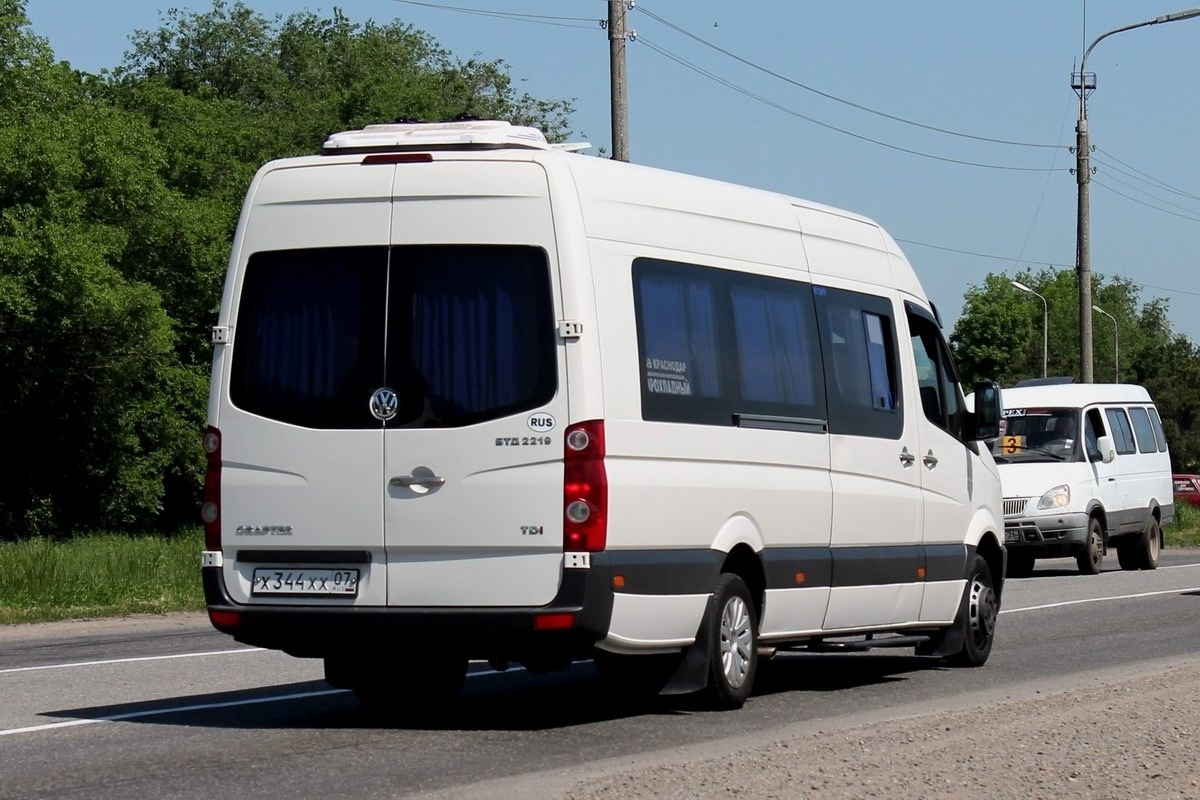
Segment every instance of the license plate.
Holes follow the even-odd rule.
[[[1019,542],[1021,539],[1019,530],[1005,530],[1005,543]]]
[[[339,596],[357,596],[359,569],[283,569],[259,568],[254,570],[252,590],[251,594],[257,596],[269,595],[316,596],[332,595]]]

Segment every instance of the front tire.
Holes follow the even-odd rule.
[[[750,696],[757,670],[758,648],[758,636],[756,610],[749,590],[742,578],[732,573],[725,573],[720,576],[709,613],[708,635],[712,637],[709,643],[708,681],[705,691],[706,697],[715,708],[729,710],[741,708]]]
[[[963,646],[959,652],[946,657],[946,664],[957,667],[978,667],[986,663],[993,645],[999,609],[999,599],[996,595],[990,569],[985,559],[976,553],[965,591],[966,597],[958,623],[963,635]]]
[[[1100,520],[1095,517],[1089,519],[1087,537],[1082,550],[1076,557],[1079,573],[1087,575],[1095,575],[1101,573],[1104,553],[1103,532]]]

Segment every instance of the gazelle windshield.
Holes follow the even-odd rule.
[[[1009,462],[1070,461],[1080,460],[1082,451],[1079,446],[1080,414],[1078,409],[1070,408],[1040,407],[1036,408],[1005,408],[1001,427],[1001,435],[994,443],[993,452],[996,457]]]

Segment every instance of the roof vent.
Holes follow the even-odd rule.
[[[369,125],[360,130],[340,132],[330,135],[321,150],[324,155],[366,153],[403,150],[443,150],[516,148],[544,150],[579,150],[591,145],[585,144],[554,145],[547,142],[542,132],[536,128],[513,125],[507,121],[485,120],[466,120],[460,121],[428,123],[408,122]]]

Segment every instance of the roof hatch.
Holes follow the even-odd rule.
[[[536,128],[513,125],[506,121],[484,120],[426,123],[394,123],[369,125],[360,130],[346,131],[330,135],[323,145],[322,155],[384,152],[410,150],[510,149],[565,150],[573,151],[590,147],[588,143],[570,144],[549,144],[542,132]]]

